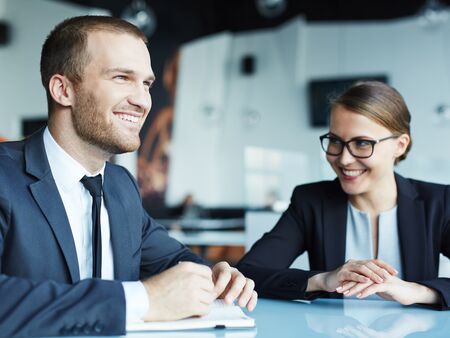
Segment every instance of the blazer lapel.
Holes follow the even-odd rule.
[[[426,269],[425,256],[425,246],[426,240],[424,203],[418,196],[417,192],[411,184],[404,178],[396,174],[396,178],[398,193],[398,215],[397,217],[402,264],[404,279],[409,281],[416,280],[423,280]]]
[[[131,241],[127,216],[130,212],[124,205],[121,198],[126,198],[120,194],[117,188],[117,182],[114,182],[112,178],[113,174],[110,169],[109,163],[107,164],[105,170],[104,187],[104,196],[105,206],[108,211],[114,260],[114,269],[115,279],[126,280],[131,280],[132,254]]]
[[[26,172],[39,179],[30,185],[31,192],[36,202],[45,216],[52,230],[64,256],[66,261],[72,282],[78,282],[80,277],[75,245],[69,222],[66,214],[65,209],[52,175],[48,162],[44,147],[43,138],[43,130],[33,135],[27,142],[25,146],[25,154]]]
[[[327,272],[335,269],[344,263],[345,257],[346,232],[347,214],[347,196],[342,191],[337,180],[335,179],[333,187],[329,192],[327,197],[323,201],[324,242],[324,246],[325,268]]]

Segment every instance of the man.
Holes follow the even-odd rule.
[[[114,154],[136,150],[140,144],[139,132],[151,108],[150,88],[155,78],[151,66],[145,36],[134,26],[116,18],[87,16],[68,19],[55,27],[44,44],[41,57],[41,76],[47,95],[49,110],[49,126],[23,141],[0,144],[0,336],[73,335],[118,335],[126,333],[126,320],[173,320],[207,313],[211,303],[219,296],[229,303],[235,300],[252,311],[257,300],[253,282],[223,261],[210,269],[202,259],[168,236],[166,231],[152,220],[142,208],[138,188],[130,174],[123,168],[105,162]]]

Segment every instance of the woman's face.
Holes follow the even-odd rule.
[[[394,180],[394,165],[395,159],[404,153],[409,142],[409,136],[404,134],[397,138],[392,138],[375,144],[373,154],[368,158],[361,159],[355,157],[349,152],[347,147],[344,147],[342,154],[337,156],[327,155],[327,159],[333,169],[336,173],[343,189],[347,194],[355,196],[366,194],[370,194],[378,190],[382,191],[391,185]],[[354,139],[377,140],[394,135],[391,131],[362,115],[351,111],[341,106],[336,106],[331,113],[330,128],[330,133],[335,137],[345,142]]]

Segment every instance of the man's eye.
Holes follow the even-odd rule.
[[[126,80],[126,76],[122,75],[118,75],[114,77],[115,79],[120,80]]]

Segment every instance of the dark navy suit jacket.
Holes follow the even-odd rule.
[[[114,260],[115,281],[88,279],[80,281],[76,250],[67,216],[50,169],[43,144],[43,132],[40,131],[24,141],[0,143],[0,337],[12,336],[91,335],[119,335],[125,333],[125,299],[121,281],[134,281],[154,275],[182,261],[204,262],[181,244],[168,236],[164,228],[151,219],[143,209],[137,185],[130,173],[120,166],[107,163],[104,176],[104,199],[109,218]]]
[[[295,188],[290,205],[272,230],[261,238],[238,264],[238,268],[248,277],[254,279],[258,293],[263,297],[290,299],[305,299],[329,295],[323,292],[305,293],[308,278],[317,273],[325,271],[331,271],[344,264],[348,197],[343,191],[338,180],[301,185]],[[438,278],[439,253],[450,258],[450,186],[428,183],[404,178],[396,173],[395,177],[398,191],[397,207],[397,219],[403,272],[405,280],[417,282],[428,286],[438,291],[441,297],[441,302],[438,306],[442,309],[450,309],[450,278]],[[308,253],[311,272],[297,269],[288,269],[292,262],[306,250]]]

